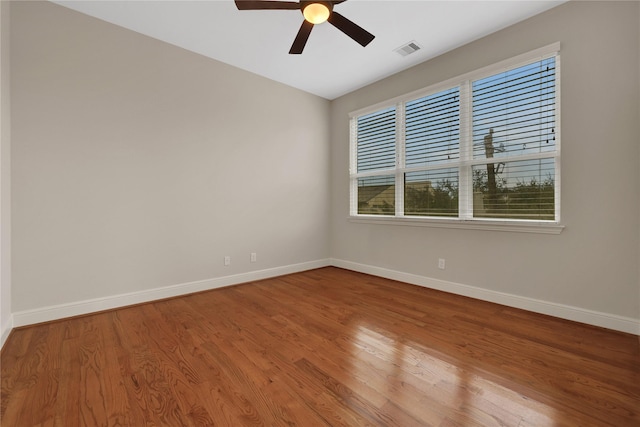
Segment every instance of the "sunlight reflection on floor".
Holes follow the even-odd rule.
[[[355,371],[367,372],[369,379],[373,371],[380,381],[371,386],[385,387],[384,392],[392,396],[404,407],[414,408],[414,418],[427,420],[435,425],[493,425],[550,427],[557,426],[555,409],[509,388],[509,380],[502,378],[501,385],[489,379],[472,366],[459,364],[455,357],[430,349],[423,343],[405,342],[394,334],[372,329],[365,325],[358,325],[354,337],[353,366]],[[520,390],[523,384],[515,384]],[[496,376],[495,371],[489,376]]]

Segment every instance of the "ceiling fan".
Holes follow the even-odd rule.
[[[301,54],[303,51],[314,25],[327,21],[364,47],[376,37],[370,33],[332,9],[336,5],[342,3],[347,0],[319,1],[307,1],[301,0],[297,2],[269,0],[234,0],[238,10],[269,10],[273,9],[288,10],[300,10],[304,16],[304,20],[292,45],[289,54]]]

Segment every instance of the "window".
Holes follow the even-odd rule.
[[[351,113],[351,215],[365,217],[393,217],[397,219],[441,219],[475,221],[514,221],[544,223],[559,223],[559,164],[560,154],[559,123],[559,45],[555,44],[531,53],[356,113]]]

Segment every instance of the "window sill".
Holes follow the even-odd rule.
[[[565,226],[554,222],[523,221],[519,220],[503,221],[476,219],[471,220],[428,218],[415,218],[384,216],[368,216],[360,215],[348,217],[348,221],[355,223],[403,226],[411,226],[441,228],[478,230],[491,231],[513,232],[547,234],[560,234]]]

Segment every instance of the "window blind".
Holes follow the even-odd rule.
[[[460,119],[459,114],[460,109],[459,88],[455,87],[438,93],[407,102],[405,106],[405,145],[406,167],[431,165],[444,163],[459,158]]]
[[[553,154],[556,149],[555,127],[556,91],[555,57],[550,57],[472,82],[472,105],[473,159],[498,159],[494,162],[473,166],[473,218],[500,218],[534,220],[553,220],[555,216],[555,162],[554,158],[511,161],[526,156],[539,156],[549,153]]]
[[[473,115],[473,146],[474,158],[504,157],[555,150],[555,58],[552,57],[485,78],[474,81],[472,85]]]
[[[394,168],[396,160],[396,148],[395,144],[396,134],[396,110],[394,106],[365,116],[359,117],[357,121],[357,172],[390,168]]]

